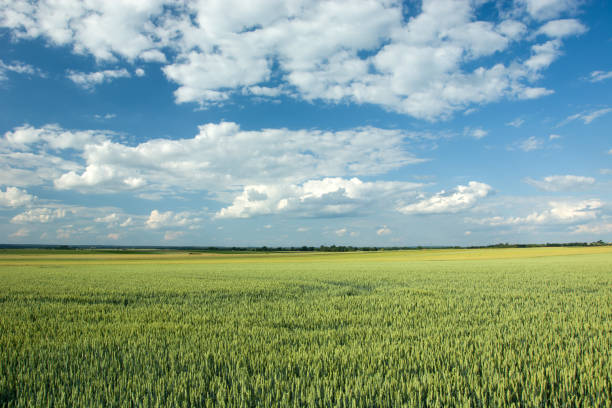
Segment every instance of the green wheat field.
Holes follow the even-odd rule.
[[[13,407],[403,407],[612,407],[612,247],[390,251],[343,253],[222,254],[170,251],[39,251],[15,250],[0,252],[0,406]]]

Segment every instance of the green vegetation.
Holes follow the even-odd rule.
[[[20,252],[13,250],[0,254],[0,406],[239,406],[331,406],[413,407],[420,406],[612,406],[612,247],[393,251],[350,253],[215,254],[186,252],[130,253],[91,251]]]

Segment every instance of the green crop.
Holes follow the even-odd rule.
[[[33,406],[258,407],[451,407],[612,406],[612,247],[472,250],[437,250],[340,254],[290,254],[88,253],[22,253],[15,251],[0,254],[0,406],[17,407]]]

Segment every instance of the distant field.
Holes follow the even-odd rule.
[[[0,251],[0,406],[245,406],[407,407],[424,406],[612,406],[612,247],[572,247],[558,248],[390,251],[347,253],[248,253],[226,254],[162,251]]]

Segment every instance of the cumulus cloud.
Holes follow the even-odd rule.
[[[125,221],[120,224],[119,226],[124,228],[132,225],[133,224],[133,220],[132,217],[128,217]]]
[[[551,40],[541,44],[531,46],[532,54],[529,59],[525,61],[525,65],[529,70],[529,74],[535,77],[539,77],[541,71],[549,67],[561,54],[561,41],[557,39]],[[547,90],[537,91],[540,92],[547,92]]]
[[[36,198],[34,195],[28,194],[26,190],[24,190],[14,187],[6,187],[4,192],[0,188],[0,206],[11,207],[16,207],[25,206],[31,204]]]
[[[107,238],[113,240],[118,240],[120,237],[121,236],[117,233],[109,233],[108,235],[107,233]]]
[[[26,180],[19,172],[31,175],[31,184],[40,184],[51,179],[57,189],[72,189],[100,192],[114,192],[130,190],[151,191],[160,194],[177,189],[202,190],[215,192],[235,190],[237,186],[256,184],[294,184],[321,177],[372,176],[424,161],[407,151],[408,142],[417,142],[420,136],[403,131],[366,127],[340,131],[265,129],[257,131],[243,131],[236,123],[224,123],[202,125],[194,138],[180,139],[153,139],[137,145],[128,145],[114,140],[114,132],[65,130],[56,125],[49,125],[39,128],[24,125],[6,133],[0,144],[0,148],[4,147],[6,154],[0,150],[0,166],[5,165],[14,179]],[[63,159],[60,150],[74,150],[70,161]],[[38,166],[43,166],[46,171],[39,171]]]
[[[88,90],[93,90],[98,85],[110,82],[115,79],[120,78],[129,78],[131,75],[124,67],[123,69],[109,70],[105,70],[96,72],[86,73],[74,71],[68,71],[67,76],[70,80],[82,88]]]
[[[575,19],[562,19],[550,21],[545,24],[539,29],[537,33],[546,35],[553,38],[562,38],[567,36],[583,34],[587,31],[587,27]]]
[[[22,187],[49,183],[69,171],[82,171],[83,166],[80,159],[72,154],[83,150],[88,144],[101,142],[114,134],[113,133],[90,130],[84,131],[67,131],[56,125],[47,125],[40,128],[35,128],[29,125],[24,125],[5,133],[4,137],[0,138],[0,171],[2,171],[4,184]]]
[[[108,2],[104,1],[84,2],[77,0],[68,0],[60,2],[43,1],[34,3],[24,0],[17,0],[7,3],[0,11],[0,25],[11,29],[15,39],[45,37],[51,44],[61,46],[71,45],[76,53],[90,54],[100,60],[113,61],[119,56],[132,60],[156,46],[156,42],[151,33],[153,26],[150,19],[163,13],[164,3],[172,3],[157,0],[142,2]]]
[[[548,209],[538,212],[534,212],[524,217],[503,217],[499,216],[484,218],[480,220],[469,220],[479,224],[493,226],[526,225],[558,224],[579,222],[583,221],[596,219],[603,204],[600,200],[594,199],[576,202],[560,201],[553,201],[549,202]]]
[[[108,215],[103,217],[98,217],[94,219],[94,222],[105,223],[113,224],[118,222],[119,218],[118,214],[114,213],[112,213]]]
[[[334,232],[337,236],[342,237],[346,235],[347,234],[347,230],[346,228],[342,228],[335,231]]]
[[[581,0],[518,0],[517,3],[521,4],[532,18],[539,20],[544,20],[558,17],[564,13],[575,11],[581,3]]]
[[[71,131],[63,129],[58,125],[54,124],[49,124],[39,128],[34,127],[28,124],[24,124],[11,131],[6,132],[1,142],[0,147],[29,151],[36,147],[36,145],[42,145],[51,149],[58,150],[72,149],[79,150],[84,149],[87,145],[92,144],[101,143],[114,133],[113,132],[92,130],[80,131]]]
[[[391,229],[389,228],[385,225],[384,225],[376,231],[377,235],[381,236],[386,235],[388,235],[392,233]]]
[[[148,218],[145,223],[146,227],[150,229],[155,229],[182,226],[188,226],[192,228],[201,221],[201,218],[193,217],[188,212],[175,213],[172,211],[160,212],[157,210],[152,210]]]
[[[303,217],[324,216],[337,216],[353,214],[363,210],[370,205],[381,204],[388,204],[389,199],[400,197],[404,194],[414,194],[413,190],[421,184],[405,182],[364,182],[357,178],[347,179],[337,177],[317,180],[309,180],[301,184],[276,185],[247,185],[240,194],[235,197],[231,205],[220,210],[216,213],[215,218],[248,218],[253,216],[282,213]]]
[[[281,88],[277,88],[257,86],[252,86],[245,89],[243,93],[248,95],[249,94],[264,97],[276,97],[282,94],[283,90]]]
[[[612,223],[599,223],[595,224],[585,224],[574,226],[571,233],[578,234],[604,234],[612,232]]]
[[[132,217],[126,217],[118,214],[114,212],[104,216],[94,218],[94,222],[106,224],[107,228],[114,228],[118,226],[124,228],[129,226],[133,224]]]
[[[58,219],[64,218],[66,215],[66,209],[57,208],[59,209],[46,208],[37,208],[28,210],[22,213],[15,216],[11,219],[11,223],[48,223]]]
[[[464,129],[464,134],[471,137],[475,139],[480,139],[488,135],[488,131],[484,130],[481,128],[469,128],[469,127]]]
[[[405,214],[431,214],[454,213],[468,209],[472,207],[481,199],[491,194],[492,188],[487,184],[474,181],[470,181],[467,186],[461,185],[450,191],[441,191],[428,198],[423,197],[423,199],[415,203],[400,207],[398,211]]]
[[[541,180],[537,180],[530,178],[525,179],[525,182],[541,190],[550,192],[567,191],[582,189],[595,183],[595,179],[591,177],[578,176],[574,175],[555,175],[551,176],[548,176]]]
[[[387,0],[356,0],[349,3],[340,0],[284,1],[253,0],[246,6],[242,1],[200,2],[157,0],[142,2],[115,2],[65,0],[61,2],[13,0],[0,10],[0,26],[8,28],[15,39],[43,38],[52,45],[72,47],[75,53],[92,55],[100,61],[159,62],[168,80],[177,84],[175,98],[178,103],[196,102],[204,106],[228,101],[234,94],[273,97],[283,94],[305,100],[322,100],[331,103],[347,102],[376,104],[390,110],[430,120],[446,117],[457,111],[507,98],[537,98],[552,92],[533,84],[547,66],[560,55],[561,38],[581,33],[585,28],[575,19],[549,21],[540,28],[540,32],[555,39],[548,43],[535,45],[531,59],[513,53],[515,43],[535,40],[521,13],[541,21],[552,19],[576,8],[574,0],[516,1],[519,10],[494,21],[478,20],[481,3],[468,0],[424,0],[420,6]],[[101,73],[72,73],[76,82],[88,89],[114,77]],[[481,58],[506,52],[509,57],[487,63]],[[108,70],[122,76],[130,73]]]

